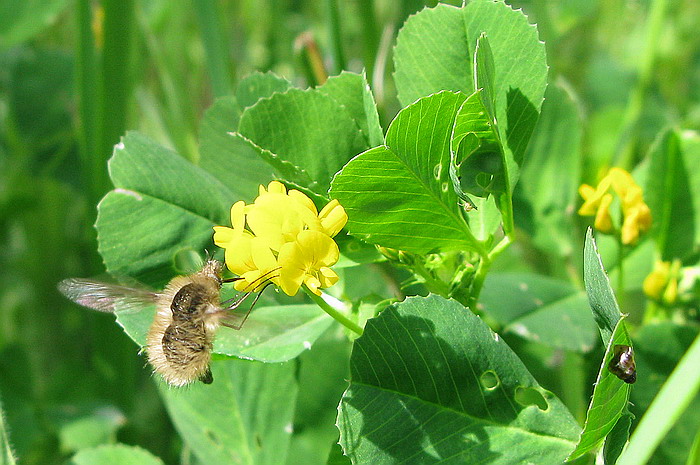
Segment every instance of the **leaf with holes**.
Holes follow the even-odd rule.
[[[236,464],[259,465],[276,465],[284,463],[289,447],[295,402],[297,396],[296,367],[294,363],[272,364],[236,360],[212,363],[212,371],[215,382],[209,385],[198,383],[186,389],[175,390],[162,384],[161,392],[174,424],[183,439],[197,458],[199,463],[213,465]]]
[[[368,322],[363,336],[356,340],[351,359],[351,383],[341,401],[338,419],[342,447],[355,464],[438,463],[560,464],[573,448],[579,429],[571,414],[555,396],[541,387],[510,348],[476,316],[457,302],[432,295],[426,298],[413,297],[392,306]]]
[[[511,192],[517,181],[523,156],[540,111],[547,82],[547,67],[544,43],[539,40],[536,27],[530,24],[524,14],[499,1],[473,1],[460,8],[442,4],[432,9],[426,9],[409,18],[399,32],[394,52],[395,80],[400,102],[406,105],[426,95],[443,90],[461,91],[470,94],[478,88],[488,88],[489,100],[495,102],[494,109],[500,139],[503,143],[508,185]],[[483,35],[489,39],[481,44],[484,50],[477,51],[477,43]]]
[[[333,180],[331,193],[345,208],[349,217],[347,228],[350,233],[371,243],[418,253],[449,249],[480,248],[481,244],[475,239],[465,219],[449,178],[450,140],[457,111],[468,96],[460,93],[442,92],[420,100],[399,112],[388,128],[385,145],[373,148],[353,158]]]

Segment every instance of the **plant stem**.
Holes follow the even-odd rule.
[[[304,285],[303,288],[307,295],[323,310],[333,318],[347,328],[355,333],[360,337],[363,333],[363,328],[345,316],[343,312],[333,307],[321,296],[317,295],[311,291]]]
[[[618,305],[622,312],[624,300],[624,260],[625,256],[624,251],[624,245],[622,242],[621,234],[617,234],[618,242],[618,265],[617,269],[618,273],[617,296]]]
[[[90,2],[86,0],[79,0],[77,4],[77,19],[78,41],[76,49],[76,83],[78,98],[79,117],[78,140],[82,174],[88,195],[89,205],[95,205],[102,195],[101,173],[104,168],[102,157],[97,156],[101,138],[101,115],[98,109],[101,94],[96,52],[92,29],[92,15]]]
[[[482,255],[482,259],[478,267],[473,280],[470,298],[468,303],[468,307],[473,310],[475,310],[482,287],[491,265],[497,256],[505,250],[511,244],[511,238],[505,235],[502,239],[486,256]]]
[[[334,74],[338,74],[347,67],[345,61],[342,43],[342,37],[340,25],[338,6],[337,0],[328,0],[326,1],[328,13],[330,44],[333,56]]]

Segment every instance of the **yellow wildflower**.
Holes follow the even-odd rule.
[[[347,214],[337,200],[330,201],[319,213],[311,199],[297,189],[288,191],[282,183],[273,180],[267,187],[260,186],[259,193],[253,204],[247,205],[238,201],[231,209],[232,228],[215,226],[214,242],[218,246],[225,248],[225,260],[228,268],[243,279],[237,281],[235,287],[239,290],[248,290],[252,287],[258,287],[267,277],[289,295],[295,295],[303,283],[318,296],[321,288],[326,288],[338,282],[338,275],[329,268],[339,259],[339,250],[332,238],[342,229],[347,221]]]
[[[595,216],[594,227],[604,233],[614,233],[615,229],[609,209],[613,202],[613,195],[608,191],[612,190],[620,200],[623,219],[620,231],[622,243],[627,244],[633,244],[637,242],[641,234],[651,228],[651,213],[649,207],[644,203],[642,189],[635,182],[631,175],[626,171],[620,168],[612,167],[596,188],[585,184],[579,187],[579,192],[584,201],[578,212],[582,216]]]
[[[678,297],[678,281],[681,263],[678,259],[672,262],[658,261],[655,262],[653,271],[646,277],[643,283],[643,292],[650,298],[655,301],[669,305],[675,303]]]

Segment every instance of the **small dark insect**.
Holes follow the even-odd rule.
[[[224,302],[220,301],[221,283],[236,280],[221,280],[222,263],[216,260],[208,260],[200,271],[193,274],[173,278],[162,292],[151,292],[145,290],[76,278],[67,279],[59,283],[59,290],[70,299],[83,306],[103,312],[113,312],[117,310],[140,309],[155,303],[156,313],[147,336],[146,350],[149,362],[158,373],[172,386],[183,386],[197,380],[209,385],[213,380],[209,366],[215,331],[222,325],[236,329],[240,329],[264,288],[269,284],[269,278],[264,276],[259,286],[260,290],[246,314],[242,318],[232,312],[253,292],[246,292],[241,297]]]
[[[614,347],[613,356],[608,365],[608,369],[620,379],[629,384],[635,383],[636,379],[636,369],[634,357],[634,351],[632,347],[625,345],[615,345]]]

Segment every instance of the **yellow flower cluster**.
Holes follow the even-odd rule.
[[[231,227],[214,226],[214,241],[216,245],[225,249],[225,261],[228,268],[242,279],[236,281],[235,288],[239,290],[257,289],[268,278],[287,294],[291,296],[295,295],[303,283],[315,294],[320,295],[320,289],[329,287],[338,281],[338,276],[330,267],[338,261],[339,249],[333,238],[347,222],[347,214],[337,200],[332,200],[319,213],[311,199],[298,190],[287,191],[284,185],[277,181],[272,181],[267,188],[260,186],[259,193],[253,204],[247,205],[241,200],[231,207]]]
[[[623,221],[620,231],[622,244],[633,244],[637,242],[641,234],[650,228],[652,219],[650,209],[644,201],[641,187],[636,184],[630,173],[620,168],[613,167],[595,188],[586,184],[580,185],[579,194],[583,197],[584,201],[578,212],[581,216],[595,216],[594,226],[599,231],[605,233],[611,233],[615,230],[610,212],[610,207],[613,202],[613,195],[609,191],[611,190],[619,197],[622,209]]]
[[[674,260],[673,262],[657,261],[655,262],[653,271],[646,277],[643,283],[643,289],[645,294],[651,299],[664,304],[670,305],[676,302],[679,292],[679,282],[680,268],[681,264],[679,260]]]

